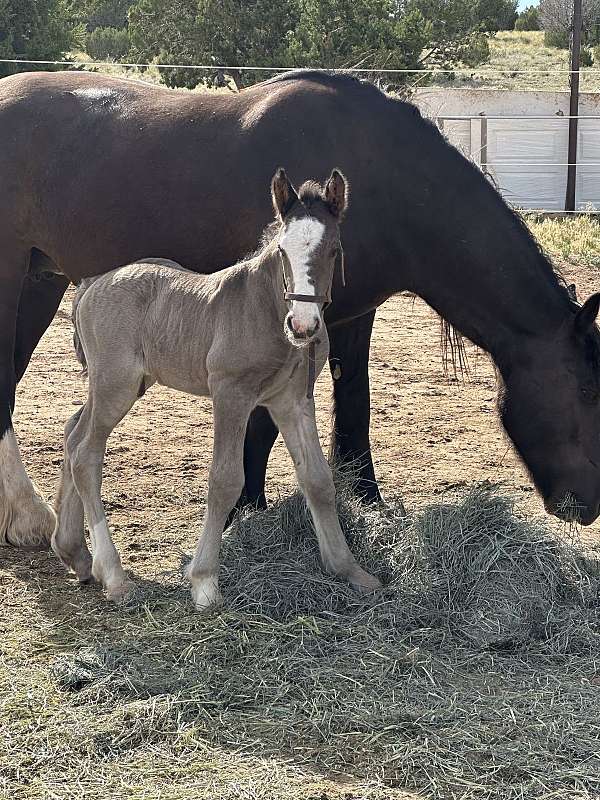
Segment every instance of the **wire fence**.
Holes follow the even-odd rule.
[[[44,60],[0,58],[0,63],[12,64],[58,66],[72,67],[95,66],[148,69],[146,68],[181,69],[212,71],[270,72],[277,73],[300,69],[318,69],[314,67],[304,67],[248,65],[195,64],[148,62],[131,62],[84,60]],[[390,74],[421,74],[425,75],[446,74],[471,74],[477,71],[478,67],[429,68],[425,67],[400,69],[382,68],[338,67],[317,67],[323,70],[334,73],[371,74],[375,75]],[[555,74],[566,75],[600,73],[600,68],[591,67],[575,70],[559,67],[516,69],[508,67],[485,67],[485,73],[521,75],[534,74],[540,75]]]

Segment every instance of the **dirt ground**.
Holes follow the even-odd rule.
[[[431,502],[443,495],[484,480],[498,483],[514,494],[530,513],[543,514],[543,507],[498,422],[495,410],[495,377],[487,356],[469,348],[471,376],[463,382],[443,375],[439,319],[420,299],[396,296],[378,311],[372,346],[371,369],[372,407],[372,444],[377,473],[384,497],[400,493],[409,509]],[[193,546],[204,501],[212,440],[211,407],[208,400],[194,398],[156,386],[134,408],[110,439],[105,476],[104,493],[127,567],[145,572],[172,564],[173,555]],[[47,497],[56,492],[62,455],[62,425],[86,396],[86,385],[72,351],[70,312],[71,296],[69,292],[54,322],[38,348],[19,390],[15,423],[28,471]],[[295,486],[291,461],[280,439],[269,462],[268,493],[272,497]],[[329,374],[322,373],[316,390],[321,440],[327,446],[331,389]],[[581,297],[597,288],[597,272],[590,268],[566,266],[566,278],[577,283]],[[598,541],[600,522],[584,530],[585,539]]]

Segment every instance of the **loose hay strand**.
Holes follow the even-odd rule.
[[[380,575],[387,584],[381,593],[363,597],[322,572],[311,520],[299,495],[282,499],[267,511],[240,515],[225,538],[221,578],[226,610],[208,618],[193,613],[178,575],[160,589],[154,584],[138,611],[111,611],[90,591],[76,594],[57,572],[64,612],[46,616],[41,593],[34,618],[22,599],[31,595],[5,571],[10,591],[4,605],[0,707],[0,789],[7,797],[166,798],[370,798],[461,798],[465,800],[592,799],[600,794],[600,703],[598,569],[567,539],[557,539],[539,522],[524,519],[491,487],[479,487],[457,503],[439,503],[409,517],[401,504],[362,506],[354,498],[350,479],[338,474],[340,518],[354,552],[364,566]]]

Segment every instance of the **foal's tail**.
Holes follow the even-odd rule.
[[[77,286],[73,302],[71,318],[74,326],[73,341],[76,356],[82,367],[82,375],[87,377],[88,371],[88,367],[85,352],[81,340],[77,324],[77,309],[85,293],[89,288],[100,276],[92,276],[94,277],[83,278]]]

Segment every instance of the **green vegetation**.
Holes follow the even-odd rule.
[[[415,69],[425,65],[445,66],[462,62],[475,66],[489,58],[488,38],[497,29],[514,24],[516,0],[480,0],[474,4],[468,0],[409,0],[403,3],[387,0],[285,0],[276,4],[263,0],[250,3],[239,0],[138,0],[129,11],[129,27],[132,45],[132,57],[136,60],[182,63],[273,66],[285,67],[306,66],[350,67],[357,66],[379,69]],[[193,87],[200,77],[189,71],[168,69],[161,72],[168,85]],[[232,75],[238,86],[260,79],[263,75],[234,71]]]
[[[86,50],[88,55],[92,58],[98,60],[112,59],[117,60],[126,57],[129,51],[130,44],[128,31],[125,28],[119,29],[111,27],[97,27],[86,36]]]
[[[568,31],[547,29],[544,32],[544,45],[547,47],[553,47],[561,49],[569,49],[569,35]]]
[[[126,27],[128,22],[128,11],[135,0],[72,0],[72,8],[75,15],[85,26],[87,31],[91,32],[97,28],[111,28],[122,29]]]
[[[527,215],[526,220],[532,232],[545,250],[552,256],[560,260],[571,261],[581,264],[600,265],[600,223],[597,216],[575,216],[567,218],[542,219],[533,215]]]
[[[96,59],[119,58],[148,62],[216,65],[212,76],[187,70],[160,70],[167,85],[191,87],[215,77],[224,82],[218,65],[251,65],[269,67],[366,67],[376,69],[418,69],[424,66],[447,67],[461,63],[474,67],[489,60],[489,38],[497,31],[514,26],[517,0],[320,0],[282,0],[278,4],[265,0],[31,0],[0,0],[0,55],[56,59],[85,42],[88,54]],[[268,75],[234,70],[231,76],[239,87]]]
[[[540,30],[540,21],[539,10],[537,6],[529,6],[519,14],[514,27],[518,31],[535,31]]]
[[[65,0],[0,0],[0,58],[22,58],[36,60],[59,60],[74,46],[83,40],[83,32],[75,23]],[[0,64],[0,77],[19,71],[16,65]],[[35,69],[35,65],[29,65],[27,69]]]

